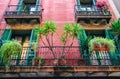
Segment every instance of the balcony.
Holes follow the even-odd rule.
[[[7,8],[5,13],[4,16],[5,19],[8,24],[14,24],[21,23],[19,24],[23,23],[27,23],[34,24],[38,23],[38,25],[41,21],[42,17],[42,12],[41,7],[42,6],[38,5],[34,8],[32,10],[32,8],[29,10],[25,10],[22,8],[20,7],[22,6],[14,5],[8,5],[8,8]]]
[[[56,58],[58,59],[60,59],[60,56],[62,52],[62,48],[68,49],[69,47],[70,49],[70,50],[66,55],[65,59],[67,63],[66,65],[54,65],[54,63],[53,63],[55,59],[55,58],[53,58],[51,51],[50,51],[48,46],[44,47],[38,47],[38,49],[39,51],[35,53],[35,52],[32,51],[30,47],[24,47],[21,55],[20,56],[22,57],[16,56],[17,57],[12,57],[12,60],[10,64],[11,65],[9,70],[7,72],[13,72],[11,73],[18,72],[16,73],[25,72],[30,72],[28,73],[33,72],[59,72],[63,71],[72,72],[81,72],[81,71],[85,72],[94,71],[92,72],[97,71],[107,72],[112,71],[120,71],[120,63],[119,61],[120,59],[118,58],[109,59],[109,56],[108,58],[106,54],[104,57],[98,58],[91,58],[89,54],[83,55],[84,54],[80,53],[79,48],[81,47],[77,46],[73,46],[71,47],[67,46],[65,47],[61,46],[57,46],[51,47],[54,49],[54,53],[56,53],[58,57]],[[33,62],[33,58],[34,56],[38,57],[41,56],[43,58],[44,62],[42,65],[38,65],[34,60]],[[0,72],[6,72],[5,70],[3,65],[1,63],[0,68]],[[82,55],[79,55],[80,54]]]
[[[101,11],[96,10],[96,11],[83,10],[80,5],[75,5],[75,16],[76,22],[80,22],[82,20],[86,21],[84,20],[88,19],[92,19],[96,20],[94,19],[99,20],[106,19],[106,20],[108,24],[111,18],[111,14],[110,11],[108,11],[105,13]]]

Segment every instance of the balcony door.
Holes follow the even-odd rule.
[[[34,12],[38,10],[40,6],[39,7],[40,3],[40,0],[36,0],[36,2],[34,3],[27,3],[29,2],[25,3],[24,0],[19,0],[18,7],[17,5],[17,10],[20,14],[22,12],[23,13],[32,14],[36,13]]]
[[[95,9],[91,6],[93,5],[81,5],[81,11],[93,11]]]
[[[80,11],[94,11],[94,0],[91,1],[93,2],[89,4],[87,3],[88,4],[83,3],[85,4],[81,3],[81,0],[76,0],[77,9]]]
[[[28,13],[29,14],[34,14],[35,10],[36,12],[36,8],[35,4],[25,4],[24,8],[24,12]]]

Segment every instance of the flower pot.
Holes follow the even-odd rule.
[[[64,59],[60,59],[59,58],[58,65],[63,66],[67,65],[66,64],[66,60]]]
[[[99,46],[97,45],[94,46],[94,51],[100,51],[101,50]]]
[[[34,63],[35,66],[38,66],[39,64],[39,60],[35,60]]]
[[[94,47],[94,51],[100,51],[102,49],[99,47]]]
[[[101,47],[95,46],[94,45],[94,50],[97,51],[109,51],[111,49],[107,46],[102,45]]]
[[[108,51],[111,49],[108,47],[106,47],[105,50]]]
[[[33,64],[31,65],[37,66],[41,66],[46,62],[42,59],[33,59],[32,62]]]

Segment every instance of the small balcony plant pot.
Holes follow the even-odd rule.
[[[109,51],[111,49],[107,46],[103,45],[101,47],[99,46],[94,46],[94,51]]]
[[[110,47],[106,46],[105,47],[105,51],[109,51],[110,49]]]
[[[34,60],[34,65],[37,66],[39,65],[39,60]]]
[[[100,46],[96,45],[94,47],[94,51],[100,51],[101,50]]]
[[[109,51],[110,48],[108,46],[104,45],[102,45],[101,48],[102,51]]]
[[[108,47],[106,47],[105,50],[108,51],[111,49]]]
[[[58,64],[60,66],[65,66],[67,62],[66,61],[65,59],[59,59]]]
[[[42,59],[44,58],[38,57],[34,58],[33,59],[33,65],[36,66],[41,66],[46,62]]]

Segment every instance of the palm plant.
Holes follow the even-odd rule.
[[[49,49],[52,53],[56,61],[55,60],[54,64],[58,64],[59,62],[57,57],[52,47],[53,45],[53,37],[56,32],[57,29],[56,24],[52,21],[46,21],[43,26],[43,27],[40,26],[36,27],[35,31],[38,35],[40,40],[41,40],[45,47],[46,46],[48,45],[49,47]],[[62,35],[61,36],[61,40],[63,44],[62,54],[61,58],[65,58],[66,53],[69,51],[71,46],[73,45],[75,38],[77,38],[80,33],[82,32],[82,28],[78,26],[80,25],[76,24],[71,24],[73,25],[69,24],[65,24],[64,27],[64,31]],[[69,47],[65,53],[65,46],[66,46],[68,41],[69,41],[70,38],[72,38],[72,41]],[[47,41],[47,45],[45,41],[45,40]],[[44,37],[46,39],[44,40],[43,40]]]
[[[35,28],[36,35],[37,33],[39,37],[39,38],[42,42],[44,45],[44,46],[47,46],[48,45],[50,50],[52,53],[55,59],[56,57],[56,56],[52,48],[53,44],[53,39],[54,33],[56,33],[57,28],[56,24],[52,21],[46,21],[43,26],[39,26]],[[47,45],[46,45],[45,40],[47,41]],[[44,41],[43,38],[45,38],[45,39]]]
[[[63,48],[62,53],[62,57],[60,58],[65,58],[66,53],[70,50],[70,46],[71,48],[73,44],[75,39],[78,38],[78,35],[81,34],[83,29],[78,25],[80,24],[71,24],[73,25],[69,24],[65,24],[64,27],[64,31],[61,37],[61,41],[62,41],[64,47]],[[72,41],[67,51],[65,53],[65,47],[70,38],[72,38]]]
[[[8,69],[10,65],[11,59],[12,61],[12,56],[14,56],[18,55],[22,52],[22,48],[21,44],[13,40],[12,41],[8,41],[2,45],[2,47],[0,49],[0,54],[2,62],[5,66],[6,69]]]

